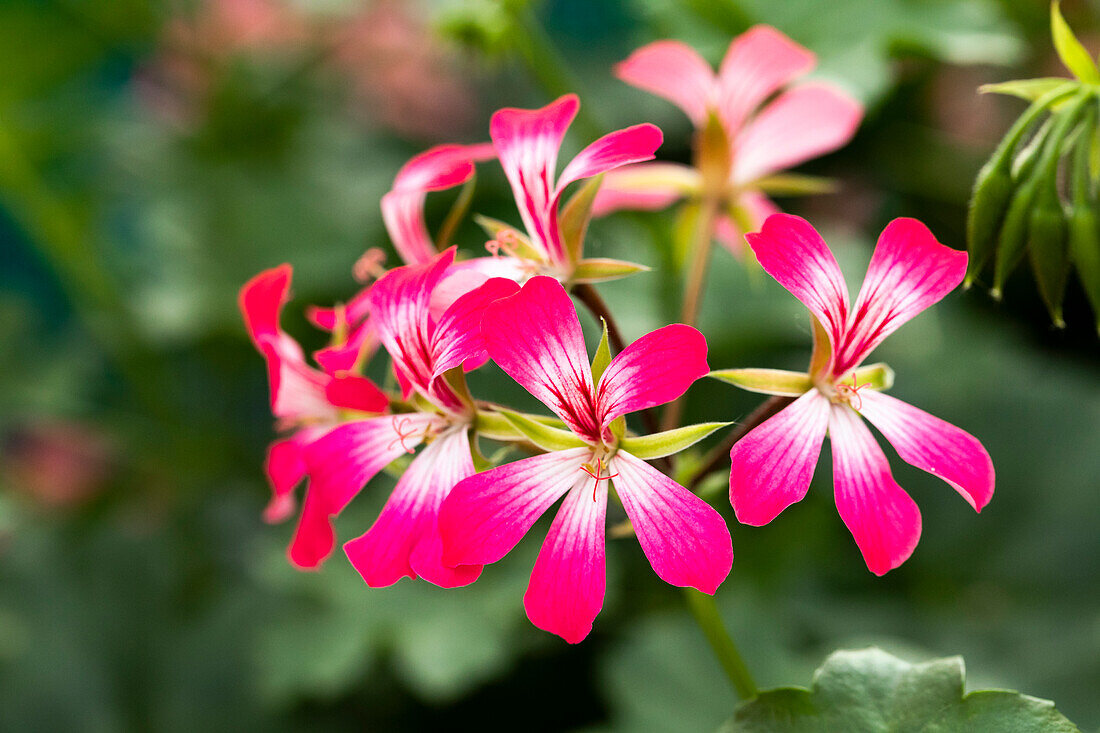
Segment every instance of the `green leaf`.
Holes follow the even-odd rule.
[[[1056,90],[1067,90],[1074,86],[1074,82],[1062,77],[1047,77],[1041,78],[1014,80],[998,83],[981,85],[978,90],[982,94],[992,93],[1013,96],[1033,102],[1041,98],[1045,95]]]
[[[593,384],[598,385],[601,377],[611,360],[611,356],[609,347],[608,330],[606,321],[601,316],[601,321],[603,325],[603,329],[601,338],[591,365]]]
[[[621,449],[638,458],[649,460],[672,455],[686,449],[720,429],[733,423],[713,422],[690,425],[649,435],[623,438],[619,445]]]
[[[571,280],[576,283],[597,283],[620,279],[639,272],[647,272],[651,269],[646,266],[625,261],[606,258],[591,258],[578,261]]]
[[[570,431],[552,427],[521,414],[501,409],[500,414],[525,438],[544,450],[549,451],[557,451],[586,446],[587,443]]]
[[[1062,16],[1060,9],[1060,2],[1056,0],[1051,4],[1051,30],[1055,48],[1062,62],[1071,73],[1083,82],[1090,84],[1100,83],[1100,72],[1088,52],[1079,41]]]
[[[799,396],[813,388],[813,382],[809,374],[775,369],[748,368],[711,371],[707,376],[723,381],[748,391],[774,395]]]
[[[590,179],[576,191],[563,208],[559,217],[560,231],[571,261],[579,260],[583,251],[583,245],[588,225],[591,218],[592,206],[603,178],[602,174]]]
[[[997,731],[1003,733],[1079,733],[1079,729],[1055,709],[1054,703],[1009,691],[981,691],[964,694],[964,665],[960,656],[912,665],[876,648],[853,651],[840,651],[832,654],[814,676],[812,689],[784,688],[763,692],[755,699],[741,706],[722,729],[722,733],[802,733],[834,731],[905,731],[933,733],[943,731]]]
[[[837,190],[837,184],[835,180],[817,176],[789,173],[780,173],[766,176],[756,181],[753,185],[768,194],[794,196],[830,193]],[[1065,83],[1065,79],[1059,80]]]

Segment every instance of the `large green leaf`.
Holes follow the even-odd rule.
[[[782,688],[761,693],[757,698],[743,705],[722,729],[723,733],[761,733],[846,731],[850,733],[960,731],[982,731],[1005,733],[1070,733],[1080,730],[1055,709],[1054,703],[1009,691],[993,690],[964,693],[964,665],[960,656],[917,664],[908,663],[875,647],[857,651],[840,651],[832,654],[815,674],[812,689]]]

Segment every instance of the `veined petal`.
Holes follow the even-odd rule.
[[[448,309],[462,296],[476,289],[492,278],[505,278],[519,283],[525,280],[529,274],[519,259],[507,256],[483,256],[454,262],[432,291],[430,313],[437,322]]]
[[[443,502],[439,515],[439,527],[443,550],[442,559],[445,566],[482,565],[497,561],[513,548],[543,513],[570,488],[588,477],[580,468],[592,459],[592,451],[586,447],[537,455],[468,477],[458,483]]]
[[[384,467],[422,442],[424,435],[438,420],[435,416],[421,413],[374,418],[342,424],[308,445],[304,453],[310,480],[299,528],[291,547],[291,560],[301,567],[316,567],[331,552],[334,542],[330,519],[341,512],[362,487]]]
[[[504,371],[561,417],[572,430],[582,437],[593,440],[599,437],[591,373],[581,327],[573,304],[560,283],[551,277],[537,276],[528,281],[516,295],[492,303],[485,310],[481,328],[489,355]]]
[[[326,387],[330,379],[327,375],[308,366],[300,347],[288,334],[280,333],[277,337],[261,339],[258,346],[267,363],[272,414],[277,418],[290,420],[329,419],[336,415],[326,396]]]
[[[900,400],[879,392],[867,390],[860,394],[860,413],[874,425],[894,447],[903,460],[948,482],[979,513],[993,496],[995,477],[994,467],[988,453],[979,441],[967,432]]]
[[[811,70],[817,61],[814,54],[772,27],[758,24],[733,40],[722,62],[718,76],[718,105],[723,122],[731,138],[735,138],[742,124],[766,98],[795,78]]]
[[[819,83],[801,85],[783,93],[750,121],[737,137],[732,178],[736,183],[746,183],[768,174],[791,167],[839,148],[849,141],[855,133],[863,116],[863,108],[857,101],[841,91]]]
[[[423,213],[426,197],[426,191],[390,191],[382,196],[380,203],[383,221],[394,247],[405,264],[421,264],[429,262],[438,253],[428,232]]]
[[[847,287],[835,258],[824,241],[814,228],[802,218],[787,214],[775,214],[766,220],[760,232],[746,234],[746,238],[762,268],[804,304],[826,329],[834,352],[842,340],[847,321],[849,304]]]
[[[481,323],[485,308],[497,300],[514,295],[520,289],[514,280],[493,277],[480,286],[457,299],[438,321],[431,346],[434,378],[470,359],[483,364],[487,357],[481,330]]]
[[[441,435],[415,458],[401,477],[377,520],[366,533],[343,546],[349,559],[369,587],[383,587],[391,585],[403,577],[420,577],[442,587],[455,587],[472,583],[480,572],[481,566],[463,566],[456,569],[444,567],[440,561],[440,546],[438,534],[438,511],[443,499],[456,483],[474,473],[468,440],[468,431],[464,426]]]
[[[850,319],[851,323],[844,344],[840,347],[834,370],[839,375],[856,366],[887,336],[905,322],[941,299],[961,282],[965,274],[968,258],[965,252],[953,250],[939,243],[925,225],[915,219],[899,218],[890,222],[881,234]]]
[[[695,328],[681,324],[673,324],[656,330],[638,339],[616,356],[604,371],[597,390],[597,406],[601,430],[618,416],[667,403],[680,397],[695,381],[710,372],[706,361],[707,345],[704,336]]]
[[[566,186],[575,181],[607,172],[625,165],[651,160],[663,141],[663,135],[660,129],[648,122],[615,131],[603,136],[587,146],[565,167],[557,183],[555,195],[559,196]]]
[[[659,210],[686,196],[696,193],[701,189],[701,176],[696,169],[676,163],[653,162],[628,165],[605,174],[592,207],[593,216],[600,217],[621,209],[632,210]]]
[[[560,636],[569,643],[578,643],[587,636],[603,604],[606,580],[605,563],[605,533],[607,494],[607,481],[596,481],[593,489],[588,482],[580,482],[571,489],[558,512],[538,555],[524,599],[524,604],[528,617],[535,626]]]
[[[903,563],[915,549],[921,533],[921,517],[918,507],[909,495],[894,481],[886,458],[870,431],[855,412],[845,404],[831,405],[829,431],[833,456],[835,499],[839,514],[853,536],[870,571],[880,576]]]
[[[735,444],[731,452],[730,500],[739,522],[754,526],[767,524],[786,508],[805,496],[814,472],[828,425],[830,401],[816,390],[811,390],[751,431]]]
[[[556,217],[551,212],[556,190],[555,184],[557,157],[566,131],[579,109],[579,99],[571,94],[562,97],[544,108],[533,110],[509,108],[498,110],[490,120],[490,134],[496,152],[513,191],[522,219],[533,244],[554,262],[563,261],[565,255],[561,241]]]
[[[734,205],[741,209],[748,231],[758,231],[769,216],[782,212],[767,196],[758,191],[750,190],[742,193]],[[742,259],[746,242],[743,227],[730,216],[725,215],[717,217],[714,237],[733,254],[736,259]]]
[[[614,66],[614,74],[625,82],[671,101],[683,110],[696,125],[700,125],[706,116],[715,85],[715,75],[709,64],[691,47],[678,41],[665,40],[652,43],[636,50],[627,59]]]
[[[727,576],[732,566],[733,553],[730,535],[723,518],[704,501],[673,480],[638,458],[621,450],[611,459],[609,474],[619,474],[613,480],[616,492],[622,502],[644,552],[659,577],[673,585],[683,587],[688,586],[712,595]]]

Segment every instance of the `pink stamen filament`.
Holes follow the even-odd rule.
[[[596,492],[597,492],[599,481],[604,480],[608,480],[619,476],[619,473],[610,474],[607,476],[601,476],[603,469],[602,459],[597,458],[597,467],[594,473],[588,464],[581,465],[581,470],[594,479],[593,496],[593,501],[597,500]]]
[[[849,385],[838,383],[835,386],[838,393],[844,399],[858,412],[862,409],[862,400],[858,390],[868,386],[870,382],[862,384],[856,384],[853,377],[853,384]],[[857,400],[857,404],[852,404],[853,399]]]
[[[382,249],[375,247],[371,247],[353,264],[353,276],[360,282],[365,283],[382,276],[385,272],[384,264],[386,257],[385,253]]]
[[[412,454],[416,451],[406,445],[404,441],[416,434],[415,428],[406,432],[405,431],[410,427],[408,418],[395,418],[393,420],[393,427],[398,436],[387,445],[387,450],[391,450],[395,443],[400,442],[402,449],[408,454]]]

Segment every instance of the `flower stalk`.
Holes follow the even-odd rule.
[[[691,588],[684,588],[684,596],[693,617],[700,628],[723,668],[735,692],[740,699],[747,700],[756,697],[758,689],[744,660],[734,640],[725,627],[713,596],[705,594]]]

